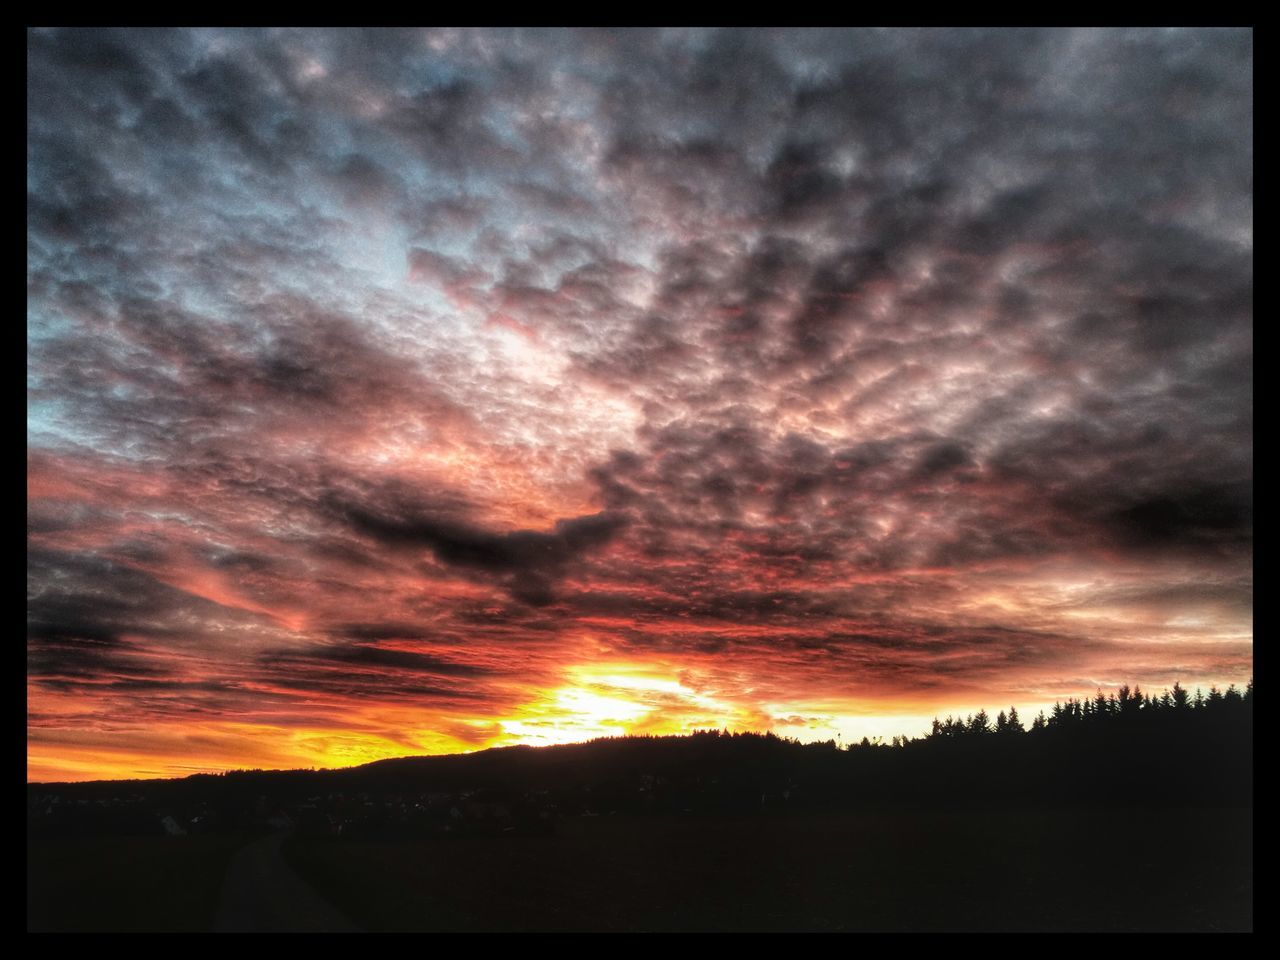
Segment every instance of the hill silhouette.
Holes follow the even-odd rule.
[[[252,885],[237,884],[236,864],[257,850],[280,874],[296,875],[360,928],[372,930],[1242,930],[1252,929],[1252,683],[1246,690],[1190,694],[1178,687],[1156,698],[1129,689],[1060,704],[1025,727],[1014,709],[936,720],[929,736],[840,746],[833,741],[806,744],[773,735],[706,730],[685,736],[612,738],[565,746],[496,748],[471,754],[385,760],[341,770],[242,771],[165,780],[28,785],[28,929],[207,929],[226,913],[218,903],[257,903]]]
[[[1246,805],[1252,802],[1252,681],[1246,690],[1189,694],[1178,685],[1156,698],[1125,687],[1113,694],[1062,703],[1024,728],[1015,710],[935,721],[928,737],[839,746],[834,742],[803,743],[774,735],[707,730],[683,736],[628,736],[553,747],[506,746],[468,754],[391,759],[339,770],[237,771],[172,779],[28,785],[28,827],[41,832],[157,831],[156,817],[171,816],[181,830],[244,828],[282,814],[292,821],[325,823],[327,829],[376,823],[378,830],[422,829],[468,800],[537,809],[543,818],[566,815],[759,813],[875,806],[933,807]]]

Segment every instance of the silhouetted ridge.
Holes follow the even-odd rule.
[[[205,831],[281,824],[326,832],[384,835],[441,829],[472,818],[544,826],[563,816],[748,814],[767,815],[807,810],[888,807],[967,807],[1251,805],[1253,682],[1245,689],[1189,694],[1178,685],[1156,698],[1125,686],[1112,695],[1062,702],[1024,728],[1015,709],[935,721],[928,737],[837,746],[834,741],[805,744],[771,734],[699,731],[687,736],[628,736],[553,747],[503,747],[470,754],[383,760],[347,770],[240,771],[170,780],[28,785],[29,828],[42,833]]]

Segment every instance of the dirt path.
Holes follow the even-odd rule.
[[[229,864],[214,925],[214,932],[356,932],[359,928],[317,893],[288,866],[280,853],[286,834],[275,834],[252,842],[237,852]]]

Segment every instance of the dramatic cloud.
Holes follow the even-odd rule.
[[[404,754],[717,725],[817,736],[920,732],[933,712],[1014,703],[1026,709],[1100,686],[1239,683],[1252,674],[1252,32],[1247,30],[31,30],[28,39],[28,723],[30,776],[72,778],[253,766],[327,765]]]

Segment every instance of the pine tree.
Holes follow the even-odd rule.
[[[1094,701],[1093,713],[1096,718],[1102,718],[1108,715],[1109,711],[1107,698],[1100,688],[1098,688]]]
[[[991,731],[991,722],[984,708],[982,709],[969,720],[969,731],[977,736]]]
[[[1119,711],[1122,716],[1131,716],[1139,712],[1143,706],[1143,699],[1140,691],[1136,686],[1131,692],[1127,686],[1120,687],[1119,706]]]

